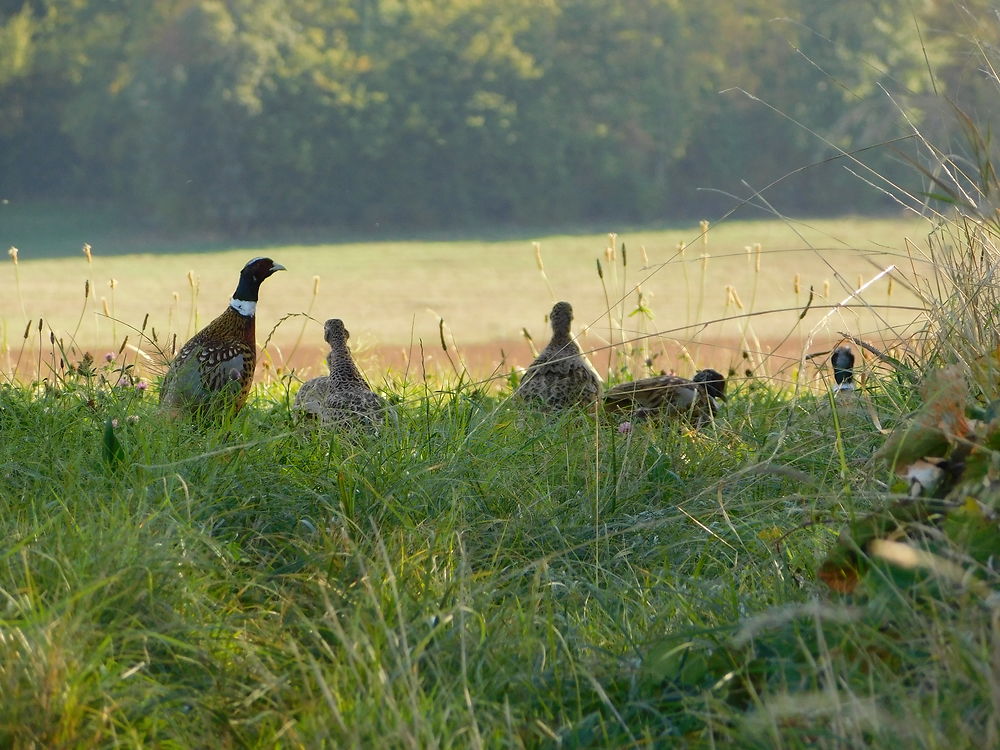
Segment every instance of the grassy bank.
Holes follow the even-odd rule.
[[[294,270],[263,287],[261,337],[281,314],[310,306],[316,320],[342,314],[322,293],[303,292],[293,267],[327,262],[342,292],[367,300],[377,275],[395,279],[397,293],[375,299],[391,310],[405,294],[462,294],[459,321],[478,331],[493,314],[508,320],[534,310],[536,339],[545,339],[542,317],[553,297],[566,297],[608,312],[589,335],[621,352],[614,377],[643,374],[645,356],[668,366],[698,362],[700,336],[727,325],[735,371],[726,408],[706,430],[642,423],[630,431],[585,413],[543,416],[509,402],[514,373],[478,385],[460,369],[388,373],[381,387],[400,414],[377,435],[318,432],[294,424],[289,409],[296,377],[270,368],[236,422],[223,430],[166,421],[156,406],[156,379],[135,380],[142,357],[131,348],[79,370],[79,347],[55,350],[63,330],[31,324],[38,351],[10,348],[22,376],[0,386],[0,528],[8,542],[0,558],[0,746],[352,747],[982,747],[1000,737],[995,564],[997,495],[991,482],[997,437],[995,227],[956,222],[923,246],[936,260],[923,280],[909,265],[892,292],[886,276],[864,291],[869,322],[828,306],[865,282],[850,278],[852,261],[874,271],[921,251],[893,255],[879,242],[860,251],[779,250],[772,253],[715,229],[680,254],[668,233],[632,238],[583,237],[541,239],[541,272],[530,244],[283,247],[267,252]],[[922,402],[925,371],[958,362],[962,405],[977,409],[987,437],[974,456],[985,477],[929,508],[909,499],[877,451]],[[124,299],[155,300],[152,286],[196,262],[213,265],[213,288],[196,273],[187,296],[158,311],[184,337],[214,297],[228,298],[232,270],[259,249],[241,248],[214,255],[18,261],[19,304],[49,303],[24,289],[80,269],[77,283],[114,272],[114,324],[125,328]],[[893,354],[865,349],[859,375],[865,395],[848,409],[831,409],[825,356],[775,373],[762,357],[765,320],[781,320],[773,334],[820,347],[846,330],[876,344],[921,329]],[[657,360],[636,336],[713,318],[713,304],[734,321],[705,325],[697,337],[665,333],[676,348]],[[678,285],[675,295],[634,291],[636,246],[648,271],[677,254],[654,278]],[[94,317],[94,297],[69,307],[70,324],[109,330],[113,320]],[[908,567],[876,559],[872,539],[917,561]],[[460,330],[436,319],[427,339]],[[744,235],[778,225],[729,225]],[[816,263],[814,279],[786,260]],[[629,305],[617,305],[617,290],[632,290]],[[789,304],[784,314],[748,316]],[[351,328],[377,325],[374,312]],[[923,513],[898,521],[899,508]]]
[[[646,424],[629,433],[580,413],[551,417],[523,411],[505,399],[446,382],[392,384],[400,419],[376,436],[303,431],[290,421],[287,391],[263,388],[227,432],[163,421],[151,390],[113,385],[121,376],[111,363],[95,377],[70,376],[43,389],[4,385],[1,395],[0,526],[7,543],[0,559],[0,743],[6,746],[579,747],[687,746],[806,747],[975,747],[996,733],[995,621],[970,591],[907,586],[876,571],[852,597],[832,595],[815,573],[845,522],[884,504],[890,475],[871,453],[884,440],[863,410],[833,418],[825,397],[781,391],[764,382],[737,383],[717,424],[700,433]],[[918,399],[881,366],[869,366],[873,412],[890,428]],[[121,450],[111,450],[104,431],[113,418]]]

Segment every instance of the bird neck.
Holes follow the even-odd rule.
[[[837,385],[836,390],[849,390],[854,388],[853,377],[853,371],[850,369],[834,369],[834,379]]]
[[[571,343],[572,337],[569,330],[554,330],[550,342],[550,346],[557,346],[561,347]]]
[[[256,306],[256,300],[247,300],[241,299],[234,295],[229,304],[230,307],[242,316],[251,318],[255,316]]]
[[[351,361],[352,357],[349,349],[345,341],[335,341],[330,345],[331,349],[331,357],[336,361]]]
[[[233,295],[233,302],[254,303],[258,300],[259,291],[261,279],[254,279],[250,274],[241,274],[237,287]]]
[[[364,382],[363,377],[354,362],[346,342],[338,342],[331,346],[331,351],[326,358],[331,377],[340,382]]]

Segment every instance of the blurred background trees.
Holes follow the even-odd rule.
[[[846,170],[913,180],[894,149],[913,150],[907,143],[882,144],[913,132],[909,124],[933,119],[928,94],[952,92],[965,108],[990,110],[990,74],[970,54],[969,35],[989,45],[1000,36],[1000,23],[982,0],[957,13],[947,0],[855,0],[849,4],[799,0],[736,0],[727,4],[670,0],[0,0],[0,196],[9,200],[78,201],[118,207],[159,227],[233,232],[287,225],[399,228],[564,224],[605,220],[647,222],[719,211],[795,169],[816,164],[781,181],[765,195],[784,211],[823,213],[885,210],[893,205]],[[870,146],[853,160],[829,158]]]

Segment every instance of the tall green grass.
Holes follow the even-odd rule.
[[[715,424],[698,433],[676,425],[640,424],[629,432],[580,412],[554,416],[525,411],[508,400],[516,372],[487,383],[415,370],[411,380],[391,375],[384,386],[400,416],[375,435],[304,430],[290,415],[293,377],[274,372],[233,424],[217,429],[164,420],[129,348],[94,362],[75,359],[38,325],[39,359],[24,370],[36,376],[0,385],[0,530],[8,541],[0,555],[0,741],[4,746],[591,747],[670,746],[717,747],[970,747],[993,743],[998,731],[995,607],[980,591],[915,573],[874,566],[851,595],[836,595],[815,574],[845,524],[896,501],[888,468],[871,458],[888,431],[918,405],[923,368],[950,361],[990,362],[992,338],[965,336],[976,317],[957,318],[951,289],[981,300],[991,293],[956,242],[948,263],[938,250],[934,283],[910,281],[929,300],[922,333],[903,342],[893,360],[869,357],[861,367],[869,407],[837,412],[811,374],[828,378],[822,356],[765,376],[752,360],[731,381],[729,402]],[[615,379],[644,374],[647,367],[636,343],[611,374]],[[610,335],[627,339],[635,295],[626,302]],[[976,238],[976,264],[986,263],[979,223]],[[964,223],[942,224],[939,243]],[[616,272],[618,289],[626,286],[624,258]]]
[[[829,615],[839,627],[863,627],[857,615],[837,605],[816,605],[811,573],[841,514],[870,502],[854,490],[875,437],[862,426],[847,436],[849,476],[842,475],[829,420],[818,419],[808,403],[789,404],[767,387],[737,387],[727,415],[705,434],[646,425],[627,434],[578,412],[555,418],[514,409],[505,399],[468,388],[442,392],[396,382],[401,420],[375,436],[305,432],[292,424],[285,392],[265,388],[226,433],[163,421],[149,392],[74,373],[42,389],[5,385],[0,402],[4,432],[1,523],[8,543],[0,561],[2,736],[5,745],[124,745],[473,746],[606,745],[735,739],[751,724],[768,737],[767,696],[793,689],[821,701],[824,676],[809,663],[825,654],[858,691],[871,679],[849,658],[813,641]],[[789,617],[747,639],[745,618],[777,605]],[[101,437],[107,418],[116,419],[122,454],[109,456]],[[771,672],[769,654],[787,647],[787,667]],[[848,720],[830,706],[829,722]]]
[[[824,327],[792,322],[808,344],[797,360],[778,365],[754,342],[753,314],[766,311],[767,287],[755,277],[760,251],[748,252],[749,284],[725,290],[741,350],[724,412],[700,433],[675,425],[639,424],[629,431],[580,411],[552,417],[520,408],[509,399],[517,372],[474,382],[454,359],[455,374],[389,375],[383,387],[400,416],[375,435],[308,430],[292,419],[293,376],[273,369],[235,422],[219,429],[163,420],[131,348],[95,362],[66,351],[40,321],[24,332],[39,344],[27,375],[0,386],[0,662],[0,745],[15,747],[746,747],[750,748],[991,747],[1000,743],[1000,671],[995,560],[979,561],[928,520],[908,545],[932,544],[962,576],[872,563],[849,594],[832,592],[815,574],[832,547],[851,544],[851,524],[902,502],[888,468],[873,456],[889,431],[920,406],[919,386],[930,369],[958,363],[970,382],[970,406],[984,408],[997,397],[997,224],[988,199],[1000,189],[978,138],[975,174],[929,148],[937,214],[929,241],[909,248],[926,273],[893,273],[922,303],[922,312],[904,326],[853,332],[855,346],[878,335],[893,348],[860,350],[863,394],[854,408],[831,405],[825,355],[809,358]],[[621,348],[610,378],[641,376],[660,365],[642,345],[646,334],[667,331],[637,287],[640,254],[611,237],[600,275],[608,315],[607,342]],[[972,496],[995,532],[993,476]],[[706,291],[694,264],[688,268],[693,323]],[[827,305],[864,285],[836,275]],[[820,290],[794,290],[806,310]],[[898,198],[916,209],[927,202],[916,192]]]

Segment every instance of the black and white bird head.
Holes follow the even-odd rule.
[[[851,349],[847,347],[837,347],[832,353],[830,361],[833,369],[835,383],[834,392],[845,391],[852,391],[856,389],[854,381],[854,371],[855,357]]]
[[[724,376],[717,371],[710,369],[704,369],[697,372],[692,378],[692,382],[703,385],[706,393],[712,398],[725,401],[726,397],[725,393],[726,383]]]
[[[241,271],[239,282],[230,304],[239,314],[249,317],[255,315],[255,309],[261,283],[277,271],[286,270],[283,266],[266,257],[259,257],[250,260]]]

